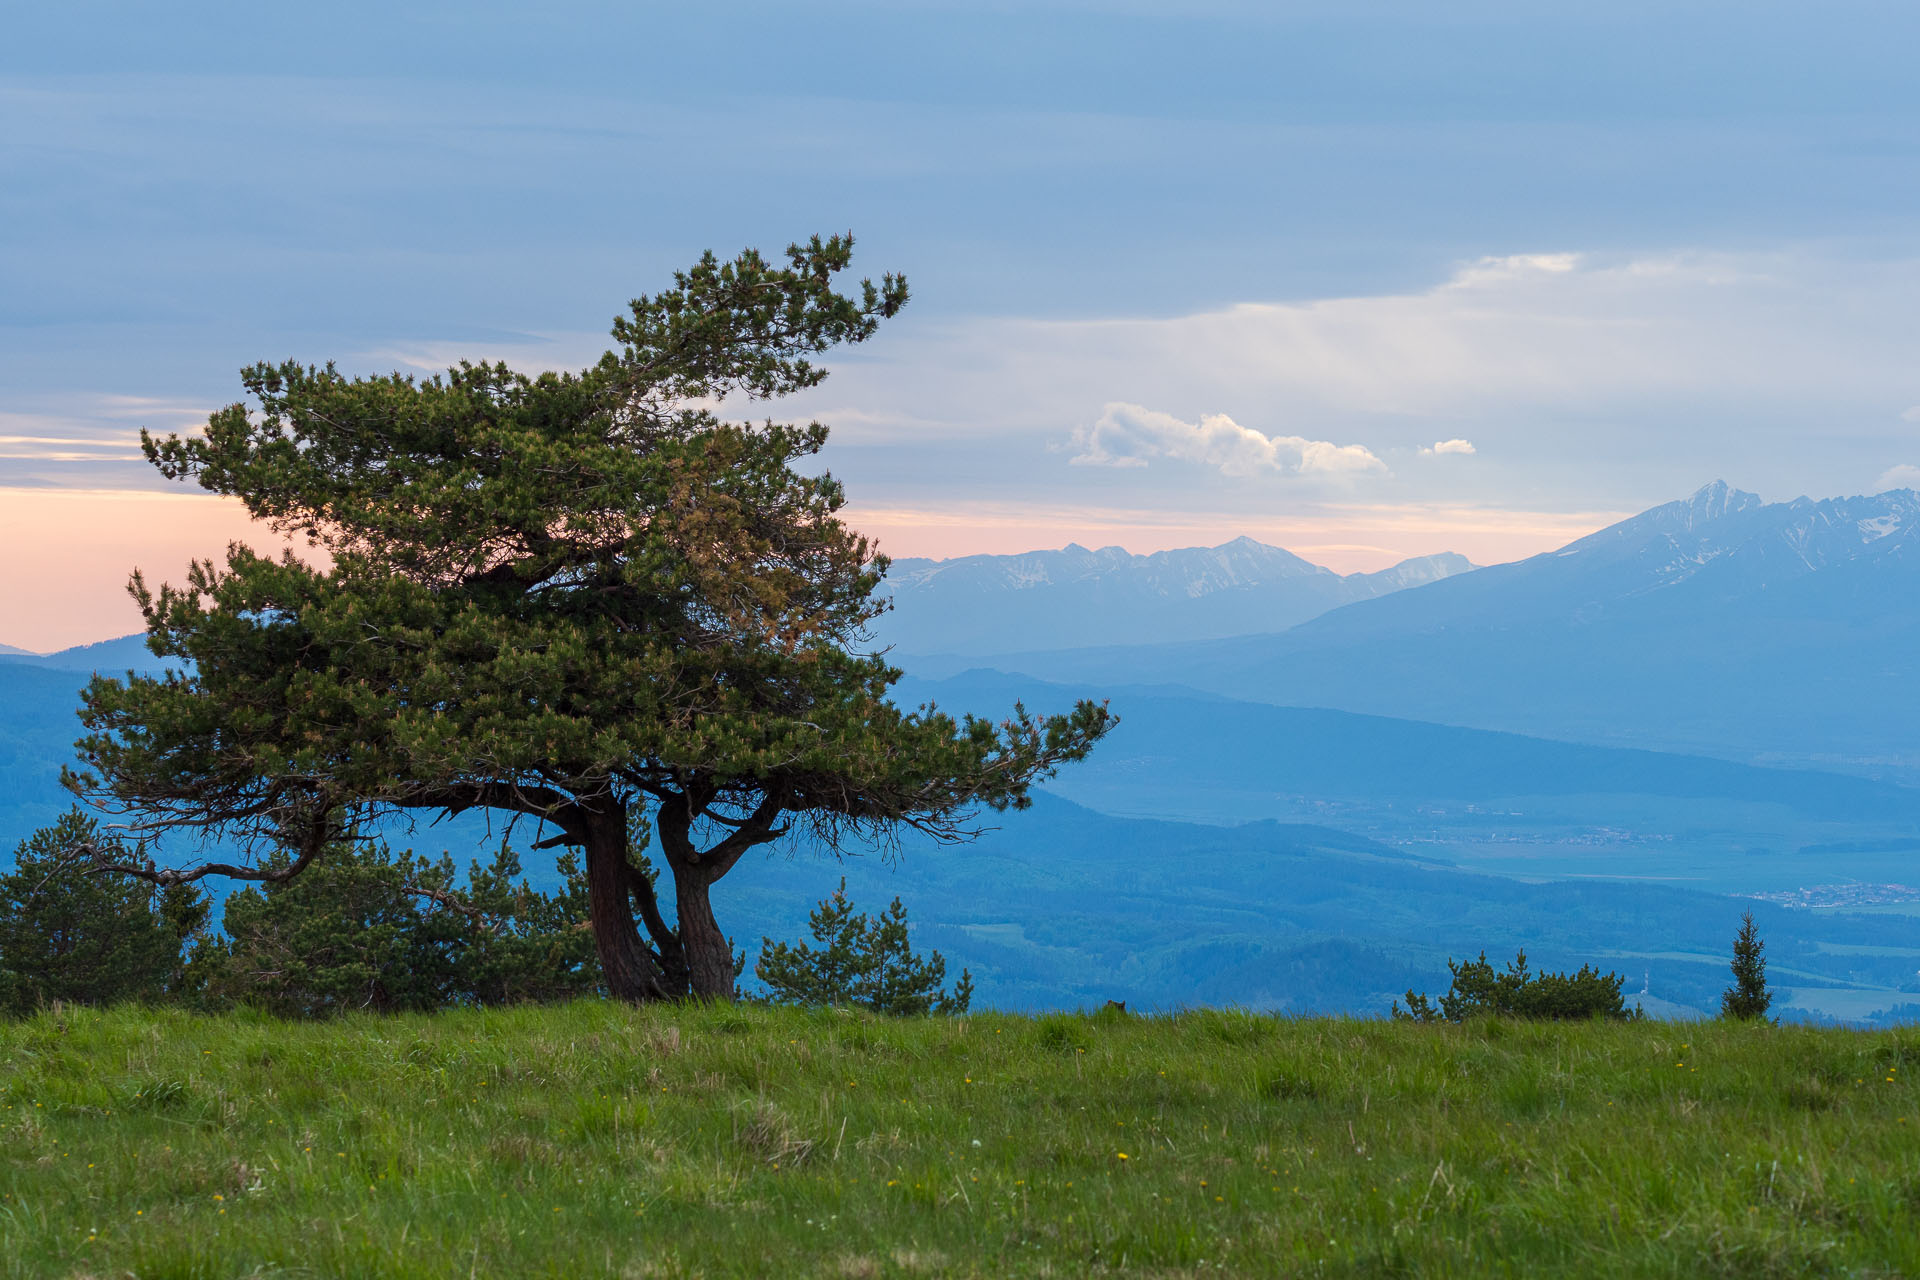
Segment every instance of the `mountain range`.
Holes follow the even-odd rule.
[[[1920,780],[1920,534],[1920,494],[1901,489],[1870,496],[1772,503],[1715,481],[1684,500],[1665,504],[1541,556],[1476,570],[1340,607],[1282,632],[1200,642],[1047,651],[1021,644],[1009,628],[1008,651],[987,659],[902,661],[925,676],[984,666],[1079,684],[1177,684],[1234,698],[1328,708],[1551,737],[1838,769]]]
[[[1284,550],[1244,536],[1218,546],[1133,555],[1116,546],[1092,550],[1078,545],[1014,555],[978,555],[945,560],[895,559],[885,582],[894,608],[874,626],[879,642],[909,653],[982,654],[1006,649],[1008,637],[1018,636],[1020,649],[1052,649],[1105,644],[1187,641],[1282,630],[1344,605],[1466,572],[1474,567],[1465,557],[1450,552],[1410,559],[1378,572],[1341,575]]]
[[[892,875],[892,858],[852,858],[830,869],[787,848],[725,886],[729,927],[790,938],[841,869],[865,907],[899,892],[916,915],[916,939],[975,969],[986,1002],[1036,1008],[1120,998],[1161,1005],[1198,1001],[1376,1012],[1408,985],[1444,985],[1446,957],[1523,948],[1549,965],[1616,961],[1653,986],[1664,1012],[1712,1009],[1738,912],[1755,906],[1796,1015],[1861,1019],[1906,1002],[1915,985],[1907,916],[1792,911],[1731,894],[1835,905],[1818,888],[1895,914],[1919,899],[1920,793],[1913,728],[1920,707],[1919,494],[1769,503],[1718,482],[1540,557],[1476,570],[1453,556],[1345,578],[1250,540],[1148,557],[1081,549],[895,565],[894,654],[908,670],[896,700],[999,715],[1016,698],[1044,712],[1083,696],[1109,697],[1121,724],[1090,758],[1053,778],[1033,811],[990,818],[999,829],[958,850],[905,841],[908,874]],[[48,655],[0,654],[0,853],[69,804],[57,777],[79,727],[73,714],[86,673],[160,667],[137,635]],[[455,822],[415,833],[464,861],[490,837],[482,824]],[[1137,641],[1182,627],[1267,627],[1231,637],[1051,648],[1074,636]],[[1314,614],[1282,629],[1283,606]]]

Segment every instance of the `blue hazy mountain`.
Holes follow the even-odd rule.
[[[1663,884],[1587,880],[1538,883],[1455,870],[1322,825],[1262,822],[1228,827],[1113,817],[1043,794],[1029,811],[998,816],[978,842],[943,848],[910,835],[894,858],[852,857],[837,862],[782,850],[746,862],[716,889],[716,907],[751,955],[762,937],[800,937],[807,910],[845,874],[855,904],[875,908],[899,894],[915,921],[914,940],[973,970],[983,1004],[1016,1008],[1073,1007],[1123,998],[1136,1010],[1223,1003],[1290,1010],[1382,1013],[1409,988],[1444,989],[1447,960],[1479,953],[1508,958],[1523,947],[1535,964],[1558,969],[1596,961],[1651,987],[1650,1008],[1666,1014],[1710,1012],[1728,981],[1727,950],[1742,911],[1752,909],[1763,934],[1782,1012],[1850,1008],[1856,1017],[1914,1001],[1910,919],[1901,916],[1811,913]]]
[[[1757,908],[1787,1008],[1864,1013],[1910,1001],[1899,989],[1912,978],[1904,917],[1813,914],[1662,883],[1539,879],[1518,862],[1515,875],[1486,875],[1444,865],[1453,847],[1430,838],[1431,803],[1457,804],[1510,848],[1521,823],[1585,829],[1633,820],[1652,796],[1701,824],[1802,822],[1832,844],[1885,848],[1889,832],[1920,835],[1920,795],[1868,780],[1564,744],[1344,713],[1239,703],[1183,690],[1107,689],[1124,720],[1110,742],[1054,784],[1096,808],[1044,793],[1030,812],[987,816],[992,829],[972,844],[942,849],[909,834],[895,854],[826,861],[801,846],[778,846],[722,883],[719,904],[742,946],[802,935],[806,911],[845,871],[857,903],[877,908],[897,892],[915,913],[917,939],[975,970],[983,1001],[1006,1007],[1063,1007],[1120,997],[1146,1008],[1210,1002],[1375,1013],[1406,987],[1442,988],[1448,956],[1522,949],[1552,967],[1597,960],[1650,978],[1660,1010],[1708,1009],[1725,978],[1725,947],[1741,909]],[[83,671],[0,663],[0,855],[67,805],[57,777],[80,727],[73,715]],[[901,700],[991,712],[1017,697],[1047,708],[1082,691],[988,672],[950,680],[904,682]],[[395,832],[393,841],[470,859],[488,839],[476,822]],[[1810,884],[1846,877],[1862,854],[1844,846],[1789,855],[1784,866]],[[1329,821],[1235,821],[1281,793],[1329,809]],[[528,871],[550,881],[552,865],[532,855]],[[1140,816],[1154,808],[1207,823]]]
[[[60,767],[75,763],[73,744],[82,731],[77,716],[80,689],[94,672],[116,676],[130,670],[153,672],[178,664],[156,658],[146,647],[143,635],[133,635],[44,655],[0,651],[0,861],[9,860],[16,843],[69,808],[72,799],[59,784]]]
[[[1065,711],[1082,697],[1106,698],[1121,721],[1091,756],[1047,784],[1051,789],[1104,811],[1223,821],[1275,815],[1303,804],[1526,806],[1531,817],[1552,814],[1591,824],[1618,822],[1624,812],[1644,813],[1646,800],[1676,801],[1701,818],[1730,806],[1766,806],[1816,823],[1883,824],[1889,832],[1920,837],[1920,790],[1855,776],[1814,770],[1761,767],[1723,759],[1552,741],[1535,737],[1331,710],[1234,701],[1172,687],[1062,685],[991,671],[972,671],[942,681],[905,678],[894,695],[901,704],[934,703],[948,711],[992,715],[1019,701],[1036,712]]]
[[[79,679],[75,673],[21,663],[0,663],[0,861],[10,861],[15,844],[36,828],[51,821],[67,808],[71,799],[59,784],[60,767],[73,760],[72,744],[81,731],[76,715]]]
[[[1280,549],[1243,537],[1219,546],[1133,555],[1116,546],[1093,550],[1077,545],[1016,555],[978,555],[945,560],[895,559],[885,582],[895,608],[874,627],[879,642],[909,653],[979,654],[1016,648],[1047,649],[1114,643],[1172,642],[1282,630],[1347,603],[1373,598],[1472,569],[1465,557],[1448,553],[1412,559],[1376,573],[1341,575]]]
[[[156,671],[181,665],[176,660],[156,658],[147,647],[144,634],[135,634],[45,654],[36,654],[0,646],[0,664],[33,666],[52,669],[90,673],[121,674],[128,670]]]
[[[981,665],[1088,684],[1174,683],[1241,699],[1337,709],[1544,736],[1920,778],[1920,546],[1920,494],[1904,489],[1870,496],[1769,504],[1717,481],[1684,500],[1666,504],[1544,555],[1466,573],[1334,610],[1282,633],[1195,643],[1007,654]],[[910,669],[934,675],[962,664],[908,661]]]

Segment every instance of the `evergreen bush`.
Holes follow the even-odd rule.
[[[585,918],[584,892],[570,855],[558,862],[569,887],[556,897],[543,896],[515,878],[521,870],[517,855],[504,843],[489,865],[472,864],[466,889],[459,890],[451,857],[432,860],[364,843],[341,847],[299,877],[240,890],[228,899],[223,919],[226,939],[197,947],[190,966],[209,1004],[252,1004],[288,1017],[320,1017],[351,1009],[394,1012],[462,1005],[562,999],[597,991],[599,980],[591,935],[577,925]]]
[[[75,809],[17,845],[13,870],[0,877],[0,1013],[23,1014],[55,1001],[98,1005],[130,1000],[160,1000],[180,991],[182,943],[202,933],[210,910],[206,896],[189,886],[162,888],[93,871],[66,856],[77,845],[101,838],[97,822]]]
[[[1396,1003],[1391,1011],[1396,1019],[1424,1022],[1458,1022],[1478,1016],[1503,1015],[1542,1020],[1633,1019],[1640,1016],[1638,1010],[1628,1010],[1621,993],[1624,977],[1617,973],[1604,974],[1585,964],[1576,973],[1530,972],[1524,951],[1503,971],[1495,970],[1483,951],[1475,962],[1447,962],[1453,980],[1436,1007],[1426,996],[1408,990],[1405,1011]]]
[[[777,1004],[855,1006],[890,1015],[962,1014],[968,1010],[972,992],[971,974],[964,970],[951,991],[943,990],[947,964],[937,951],[922,960],[911,951],[905,908],[898,896],[877,920],[856,912],[846,895],[844,876],[837,890],[810,914],[810,931],[818,947],[774,942],[766,937],[754,974],[768,987],[770,1001]]]

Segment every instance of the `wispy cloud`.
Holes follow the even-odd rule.
[[[1473,455],[1478,451],[1471,442],[1462,438],[1454,438],[1435,442],[1432,446],[1424,446],[1419,449],[1420,456],[1455,455]]]
[[[1205,415],[1196,424],[1134,404],[1109,403],[1097,421],[1075,433],[1075,443],[1081,450],[1069,460],[1076,465],[1138,468],[1157,458],[1204,464],[1227,476],[1244,477],[1266,474],[1299,475],[1342,475],[1385,471],[1385,464],[1363,445],[1341,445],[1289,435],[1268,435],[1240,424],[1224,414]]]
[[[163,433],[190,429],[209,416],[207,407],[191,403],[143,397],[93,394],[62,397],[57,406],[41,411],[0,411],[0,487],[120,487],[111,482],[144,461],[137,432],[142,425]]]
[[[464,361],[475,363],[503,362],[521,373],[568,372],[592,365],[613,343],[604,333],[568,332],[564,333],[515,333],[489,334],[477,338],[400,341],[353,353],[349,359],[353,366],[429,376],[442,373]]]

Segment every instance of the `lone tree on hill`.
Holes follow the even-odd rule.
[[[1759,937],[1751,912],[1745,912],[1743,916],[1742,926],[1735,940],[1731,967],[1735,983],[1723,992],[1721,1003],[1722,1016],[1729,1019],[1752,1020],[1764,1018],[1773,1000],[1765,979],[1764,943]]]
[[[85,693],[82,765],[67,784],[144,839],[182,828],[240,843],[241,861],[161,868],[149,852],[96,845],[94,863],[169,886],[214,874],[265,882],[293,877],[372,817],[397,810],[447,815],[479,809],[535,820],[584,853],[591,925],[609,993],[629,1000],[730,995],[736,971],[708,893],[748,850],[800,829],[829,844],[911,828],[945,839],[963,838],[980,806],[1024,808],[1032,782],[1085,755],[1113,722],[1102,704],[1043,719],[1018,706],[999,724],[886,701],[900,672],[863,648],[887,560],[839,519],[843,489],[830,475],[796,471],[828,438],[825,426],[724,421],[715,410],[728,400],[767,401],[818,384],[826,375],[809,357],[871,336],[909,297],[899,276],[837,293],[852,237],[814,238],[777,265],[751,250],[724,264],[711,254],[614,322],[615,350],[581,373],[525,376],[500,365],[461,364],[442,377],[345,377],[330,366],[257,365],[242,372],[252,401],[215,412],[202,436],[141,439],[160,472],[242,500],[254,515],[325,550],[326,568],[230,547],[223,564],[194,563],[183,588],[132,581],[154,653],[187,660],[185,673],[93,681]],[[651,866],[628,838],[651,822],[674,895],[669,926]]]

